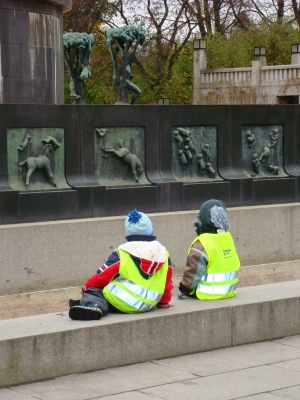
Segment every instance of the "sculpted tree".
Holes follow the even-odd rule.
[[[148,45],[140,49],[135,62],[139,70],[140,80],[154,95],[154,97],[168,97],[168,93],[166,93],[166,86],[172,78],[175,64],[182,53],[191,36],[193,30],[190,17],[185,6],[188,1],[170,0],[120,0],[116,9],[119,15],[123,20],[125,24],[129,24],[129,20],[132,21],[139,19],[142,14],[149,37],[149,41]]]
[[[70,95],[74,104],[85,104],[84,97],[85,80],[91,75],[90,56],[91,49],[94,42],[94,38],[92,34],[82,33],[77,33],[66,33],[63,35],[64,47],[64,54],[65,62],[68,68],[70,76]]]
[[[143,45],[147,43],[147,33],[144,27],[144,21],[142,21],[137,25],[132,25],[115,28],[109,28],[105,30],[106,41],[111,57],[113,65],[113,84],[116,90],[117,96],[116,104],[128,104],[128,92],[134,92],[131,100],[131,104],[134,104],[141,94],[141,90],[134,84],[130,81],[133,77],[131,73],[132,69],[132,63],[134,62],[137,49],[139,45]],[[118,63],[118,56],[119,52],[121,55],[120,63]]]

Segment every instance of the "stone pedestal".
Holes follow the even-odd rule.
[[[0,104],[14,103],[37,104],[64,104],[64,96],[63,41],[63,13],[71,9],[72,0],[0,0]]]

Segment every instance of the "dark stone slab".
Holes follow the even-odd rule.
[[[206,183],[190,184],[183,184],[184,202],[184,210],[198,209],[202,203],[209,199],[218,199],[224,202],[227,206],[231,206],[230,201],[230,183],[225,181],[223,182]]]
[[[137,209],[146,213],[157,212],[157,186],[141,186],[139,187],[117,188],[106,188],[107,215],[121,215],[126,214],[133,209],[137,208]]]
[[[1,43],[1,55],[2,77],[22,78],[22,63],[20,62],[21,44],[13,44]]]
[[[37,192],[20,192],[19,197],[19,218],[20,222],[33,222],[57,220],[77,218],[78,216],[78,195],[76,191],[70,190],[65,191]]]
[[[17,191],[12,191],[7,190],[2,192],[2,218],[1,223],[6,224],[14,223],[18,223],[22,221],[20,220],[19,207],[19,192]]]
[[[230,185],[230,198],[229,202],[230,206],[234,207],[243,206],[249,206],[253,205],[253,180],[254,179],[251,178],[247,179],[232,179],[229,181]]]
[[[289,203],[297,202],[297,187],[295,178],[290,177],[288,178],[269,179],[257,180],[253,180],[253,205],[266,204]]]
[[[300,164],[299,149],[300,115],[297,106],[167,106],[138,106],[24,105],[0,105],[0,194],[2,198],[2,223],[40,221],[44,212],[46,220],[73,218],[85,218],[110,215],[126,215],[132,208],[138,208],[146,212],[162,212],[198,209],[201,203],[210,198],[220,198],[228,207],[237,206],[298,202],[300,194]],[[64,130],[65,150],[65,179],[70,189],[26,192],[12,189],[8,181],[8,152],[7,139],[9,130],[28,129],[36,129],[59,128]],[[145,153],[145,173],[147,184],[126,183],[122,186],[103,185],[96,175],[97,163],[95,155],[95,128],[122,128],[125,132],[137,127],[142,128]],[[186,182],[175,179],[172,168],[172,128],[175,126],[197,127],[202,126],[217,126],[217,170],[220,177],[220,181],[196,182]],[[269,125],[281,125],[283,129],[283,166],[286,176],[282,177],[271,176],[267,179],[249,178],[243,172],[243,143],[242,128],[250,125],[258,126]],[[44,205],[49,203],[49,209]]]

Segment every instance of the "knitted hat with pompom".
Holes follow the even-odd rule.
[[[125,226],[126,236],[133,235],[153,235],[153,230],[151,221],[147,215],[143,213],[138,211],[135,209],[129,213],[125,221]]]

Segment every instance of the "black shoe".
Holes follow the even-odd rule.
[[[69,299],[69,308],[73,307],[74,306],[80,305],[80,299]]]
[[[69,317],[73,320],[100,320],[102,316],[102,312],[100,308],[96,307],[94,307],[74,306],[70,308],[69,313]]]

